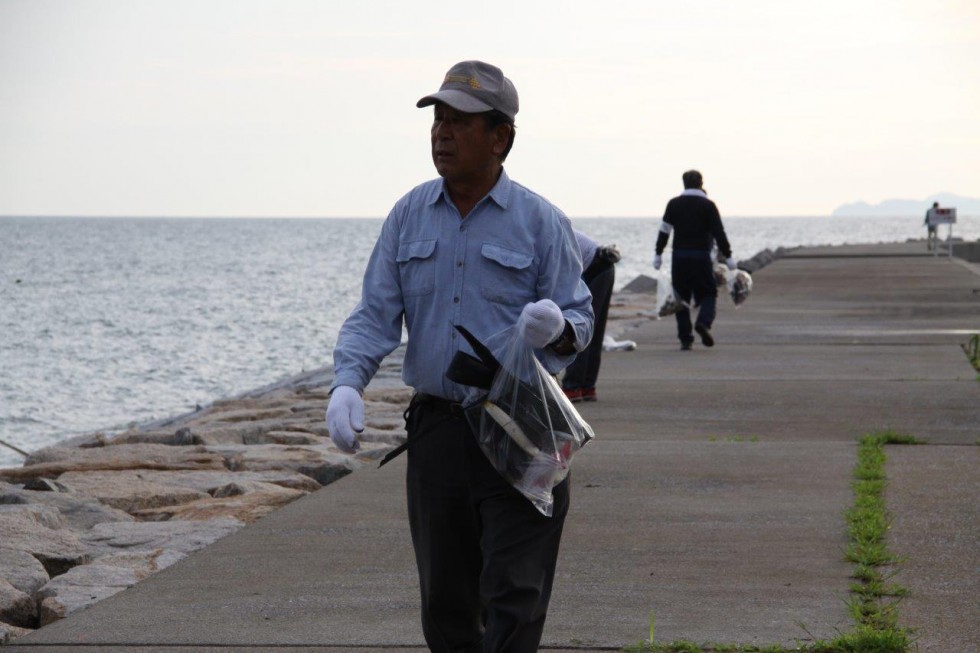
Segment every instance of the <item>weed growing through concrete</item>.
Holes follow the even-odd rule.
[[[971,364],[977,371],[980,371],[980,334],[974,334],[966,344],[961,345]],[[978,376],[978,380],[980,380],[980,376]]]
[[[852,485],[855,497],[854,504],[845,514],[849,542],[846,551],[846,558],[855,564],[849,606],[856,628],[829,641],[820,640],[792,648],[775,645],[764,646],[708,643],[700,644],[684,641],[659,644],[654,641],[653,616],[651,611],[650,639],[637,645],[628,646],[623,649],[626,653],[907,653],[910,645],[909,632],[897,626],[897,606],[906,589],[890,581],[893,574],[886,575],[882,572],[899,560],[887,550],[885,539],[889,526],[889,517],[884,505],[885,473],[885,445],[904,444],[921,444],[915,437],[891,432],[879,432],[864,437],[859,441],[858,458]]]
[[[893,642],[905,642],[902,649],[879,649],[903,651],[907,649],[908,632],[897,627],[897,607],[900,600],[907,593],[904,587],[889,582],[891,575],[887,576],[882,572],[899,561],[887,548],[886,537],[891,522],[884,503],[884,491],[887,481],[884,470],[886,444],[917,444],[915,437],[888,432],[882,432],[863,437],[859,442],[858,459],[852,485],[855,497],[854,506],[845,513],[849,542],[846,552],[847,559],[856,565],[849,604],[852,617],[866,634],[877,633]]]

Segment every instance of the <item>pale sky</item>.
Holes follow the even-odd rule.
[[[702,170],[709,194],[728,216],[826,215],[843,202],[923,198],[940,191],[980,197],[980,0],[705,0],[433,2],[429,0],[0,0],[0,215],[382,217],[409,188],[435,176],[427,148],[431,109],[415,109],[415,100],[437,89],[446,70],[460,59],[482,59],[500,66],[519,91],[518,138],[506,166],[511,177],[551,199],[570,216],[660,216],[667,200],[682,190],[680,176],[688,167]]]

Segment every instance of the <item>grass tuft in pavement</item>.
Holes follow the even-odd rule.
[[[971,364],[977,371],[980,371],[980,334],[974,334],[966,344],[961,345]],[[978,380],[980,380],[980,376],[978,376]]]
[[[919,444],[918,440],[912,436],[887,431],[867,435],[859,440],[858,457],[853,480],[854,504],[845,514],[849,540],[845,557],[856,565],[848,608],[858,627],[849,637],[880,640],[880,646],[865,649],[841,648],[842,651],[866,650],[872,653],[891,651],[901,652],[908,649],[908,631],[897,627],[897,608],[900,601],[907,593],[906,589],[889,581],[892,575],[886,576],[883,571],[901,561],[887,549],[886,535],[891,523],[884,503],[884,492],[887,482],[884,469],[885,461],[885,445],[900,444],[904,445]]]

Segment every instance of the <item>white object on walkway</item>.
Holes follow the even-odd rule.
[[[605,335],[603,339],[603,351],[632,351],[636,349],[637,345],[634,341],[630,340],[616,341],[611,335]]]

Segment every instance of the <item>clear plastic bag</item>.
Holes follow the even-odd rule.
[[[666,317],[674,314],[683,309],[689,309],[690,305],[678,298],[674,289],[671,278],[669,273],[662,271],[658,274],[657,283],[656,313],[658,317]]]
[[[532,348],[526,343],[518,326],[508,330],[499,368],[494,377],[490,390],[465,410],[482,450],[496,470],[544,515],[551,516],[553,505],[552,489],[568,475],[571,459],[578,450],[594,437],[594,432],[569,401],[552,375],[548,373],[535,356]]]
[[[721,263],[715,263],[713,267],[713,274],[716,286],[720,287],[726,285],[727,283],[730,272],[725,264]]]
[[[736,269],[738,270],[728,272],[726,281],[729,293],[736,307],[739,306],[747,300],[752,290],[752,277],[746,270]]]
[[[746,301],[752,290],[752,277],[747,271],[739,269],[733,271],[729,270],[727,266],[721,263],[716,263],[713,268],[713,273],[715,280],[717,286],[726,286],[729,294],[735,305],[737,307]]]

